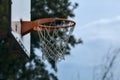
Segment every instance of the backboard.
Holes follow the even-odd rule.
[[[24,51],[29,58],[30,56],[30,33],[27,34],[23,36],[21,34],[21,21],[20,23],[21,20],[26,21],[30,21],[30,0],[10,0],[12,1],[11,10],[11,32],[14,37],[18,43]]]

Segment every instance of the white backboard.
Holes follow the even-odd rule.
[[[22,19],[24,21],[30,21],[30,1],[32,0],[12,0],[11,15],[11,27],[12,31],[11,32],[15,38],[22,48],[29,58],[30,56],[30,43],[31,45],[30,40],[30,33],[27,34],[23,36],[21,36],[21,27],[20,20]]]

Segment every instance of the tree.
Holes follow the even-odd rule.
[[[42,1],[38,0],[32,0],[31,5],[32,5],[31,10],[31,16],[32,20],[44,18],[54,18],[58,17],[63,18],[73,17],[75,16],[73,12],[74,10],[75,9],[76,9],[78,5],[77,3],[73,4],[70,2],[68,1],[70,0],[51,0],[53,1],[47,0],[40,0]],[[32,38],[32,44],[33,42],[34,46],[39,48],[40,46],[38,44],[39,40],[38,39],[37,33],[35,31],[34,33],[33,31],[32,36],[33,37],[35,38]],[[70,36],[69,44],[72,44],[70,45],[75,46],[75,44],[81,43],[81,40],[78,40],[78,41],[74,38],[73,34],[72,36]],[[57,70],[56,67],[55,62],[53,60],[49,60],[49,64],[50,62],[52,66],[55,70]],[[70,51],[70,47],[68,45],[68,51]],[[71,53],[69,52],[65,53],[67,54]]]
[[[100,67],[96,69],[96,72],[99,74],[95,74],[96,78],[95,76],[95,80],[119,80],[119,75],[116,74],[119,74],[119,70],[118,72],[119,68],[119,62],[118,64],[119,60],[119,57],[120,49],[116,49],[114,50],[110,49],[107,55],[106,57],[105,55],[105,59],[101,66],[98,66]],[[98,71],[99,69],[99,73]]]
[[[38,43],[39,41],[38,36],[36,32],[33,32],[31,33],[32,37],[32,47],[31,58],[28,60],[26,59],[24,55],[16,56],[18,57],[11,56],[11,54],[8,55],[7,53],[9,44],[8,38],[6,38],[5,46],[4,47],[1,39],[0,44],[0,52],[3,54],[0,54],[1,55],[5,54],[6,53],[7,58],[6,62],[4,61],[0,61],[0,76],[4,77],[4,79],[9,80],[58,80],[54,73],[50,73],[49,70],[46,69],[46,64],[35,54],[34,49],[35,48],[40,48],[40,45]],[[42,18],[59,17],[64,18],[73,17],[75,16],[73,12],[77,7],[79,5],[76,3],[72,4],[69,0],[36,0],[31,0],[31,20],[41,19]],[[77,44],[83,42],[80,40],[76,40],[73,34],[70,38],[69,43],[67,48],[68,52],[65,54],[70,54],[70,49],[71,49],[69,45],[73,46],[73,47]],[[57,72],[57,69],[56,62],[50,59],[48,61],[54,70]],[[0,13],[1,12],[6,13],[8,12],[1,11],[2,9],[0,9]],[[6,21],[1,21],[2,23],[3,24],[8,20],[4,20]],[[7,26],[7,25],[1,25],[2,27],[3,28]],[[6,3],[5,5],[0,8],[5,8],[4,6],[8,4]],[[6,17],[7,19],[8,17],[8,13]],[[4,4],[4,2],[0,3],[3,4]],[[5,1],[7,0],[3,0],[1,1]],[[5,48],[4,50],[2,49]],[[7,24],[9,24],[8,22]]]

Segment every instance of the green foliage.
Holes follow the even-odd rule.
[[[8,31],[9,27],[8,29],[8,25],[9,19],[8,21],[9,14],[8,16],[9,8],[8,4],[9,0],[0,0],[0,32],[4,32]]]
[[[31,12],[32,15],[31,16],[32,20],[44,18],[55,17],[66,18],[70,17],[74,17],[75,15],[74,16],[73,11],[78,5],[76,2],[73,6],[72,3],[68,0],[51,0],[53,1],[49,0],[33,0],[31,1],[32,5]]]
[[[69,0],[51,0],[53,1],[49,0],[32,0],[31,3],[32,7],[31,8],[31,19],[33,20],[45,18],[56,18],[56,17],[60,18],[64,18],[73,17],[75,16],[73,12],[75,8],[76,9],[78,5],[77,3],[72,4]],[[83,41],[79,40],[76,40],[74,36],[72,35],[70,38],[69,43],[67,48],[68,50],[67,49],[68,53],[67,51],[66,54],[70,54],[70,48],[69,44],[72,46],[74,47],[74,46],[80,42],[80,43]],[[40,46],[38,45],[39,41],[38,37],[37,32],[32,32],[32,42],[33,46],[39,48]],[[56,62],[50,59],[49,58],[49,62],[54,70],[57,71],[56,64]]]

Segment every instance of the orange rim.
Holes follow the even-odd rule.
[[[60,18],[46,18],[42,19],[33,21],[33,23],[37,23],[38,25],[38,26],[34,26],[33,30],[36,30],[34,31],[38,30],[38,27],[39,27],[40,30],[48,29],[52,30],[61,28],[65,28],[74,27],[76,23],[74,21],[66,19]],[[57,21],[57,20],[61,21],[70,22],[71,24],[72,25],[60,26],[53,26],[43,25],[46,23]]]
[[[62,28],[65,28],[74,27],[76,23],[74,21],[66,19],[60,18],[43,18],[45,19],[40,19],[33,21],[21,21],[21,26],[22,26],[21,30],[21,34],[24,35],[32,31],[37,31],[38,30],[38,26],[40,31],[41,31],[46,29],[51,30]],[[64,25],[56,26],[57,25],[53,26],[45,25],[43,24],[53,22],[59,20],[57,21],[61,20],[59,21],[65,21],[67,23],[68,22],[72,23],[70,25],[66,25],[62,26]]]

